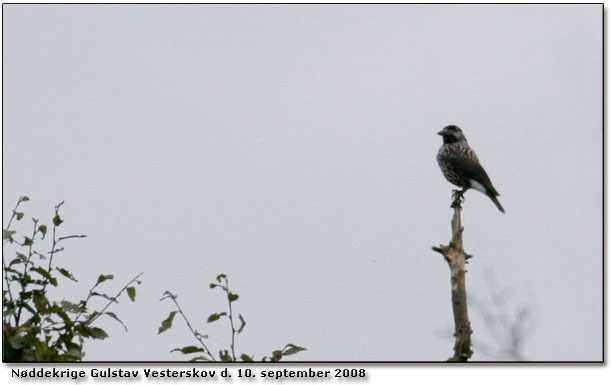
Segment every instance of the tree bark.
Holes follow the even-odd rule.
[[[467,259],[472,257],[463,250],[461,216],[461,195],[453,201],[454,214],[451,222],[452,232],[452,239],[448,245],[441,245],[438,247],[432,247],[433,250],[442,254],[449,266],[451,275],[451,291],[452,305],[455,327],[455,334],[454,355],[447,360],[451,362],[467,362],[473,353],[471,349],[471,336],[472,332],[468,315],[467,300],[465,281],[465,266]]]

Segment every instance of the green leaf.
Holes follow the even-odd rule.
[[[231,356],[229,356],[228,350],[223,350],[219,351],[219,354],[221,361],[227,362],[231,362],[232,360]]]
[[[199,352],[204,352],[204,349],[196,346],[185,346],[187,347],[173,349],[171,352],[178,351],[184,354],[189,354]]]
[[[221,312],[223,313],[214,313],[209,316],[207,322],[210,323],[219,320],[222,316],[226,316],[227,313],[225,312]]]
[[[17,313],[14,307],[12,307],[10,308],[5,310],[3,314],[4,317],[9,317]]]
[[[63,268],[56,268],[62,275],[68,278],[73,281],[78,282],[74,276],[67,270]]]
[[[238,295],[230,292],[228,294],[228,298],[229,302],[231,302],[236,301],[239,297]]]
[[[237,333],[241,333],[246,325],[246,322],[240,313],[239,315],[239,319],[241,323],[241,324],[238,330],[237,329]]]
[[[160,334],[171,328],[173,320],[177,312],[178,311],[172,311],[169,315],[167,319],[164,320],[158,330],[158,334]]]
[[[127,290],[128,295],[131,301],[134,302],[135,300],[136,293],[136,289],[133,287],[128,287]]]
[[[253,358],[249,356],[246,354],[241,354],[240,359],[241,357],[242,361],[247,362],[253,362]]]
[[[13,349],[19,349],[23,347],[28,345],[28,343],[25,337],[18,335],[14,335],[8,339],[8,341],[10,345]]]
[[[95,339],[104,339],[108,337],[108,335],[103,329],[95,327],[90,327],[92,328],[88,328],[91,333],[91,336]]]
[[[33,239],[31,239],[27,237],[24,236],[24,239],[23,246],[28,246],[33,245]]]
[[[75,331],[85,338],[104,339],[108,337],[108,334],[103,330],[99,328],[95,327],[90,327],[84,326],[84,322],[75,327]],[[71,346],[76,344],[70,342]]]
[[[14,241],[13,236],[16,232],[17,231],[11,231],[3,229],[3,241],[6,240],[7,240],[11,243],[15,242]]]
[[[53,223],[56,227],[61,225],[60,224],[64,221],[60,218],[59,214],[55,214],[57,215],[53,218]]]
[[[124,328],[126,332],[128,330],[126,326],[118,317],[115,313],[108,311],[103,314],[105,314],[109,316],[117,321],[124,327]]]
[[[38,227],[38,231],[42,233],[42,238],[43,240],[46,234],[47,228],[47,226],[45,225],[41,225]]]
[[[20,291],[19,296],[23,301],[18,305],[20,306],[24,306],[24,307],[28,306],[28,304],[24,302],[32,298],[33,295],[33,291],[22,291],[24,290]],[[28,308],[29,311],[32,308]],[[28,275],[25,276],[29,277]],[[33,313],[35,314],[34,310]]]
[[[227,277],[226,274],[219,274],[216,278],[218,282],[221,282],[221,278],[222,279]]]
[[[111,274],[107,275],[100,275],[98,278],[97,283],[99,284],[107,280],[113,279],[115,277]]]
[[[15,214],[18,221],[22,219],[24,215],[24,213],[22,212],[18,212],[14,211],[14,215]]]
[[[293,344],[287,344],[283,349],[282,354],[286,356],[287,355],[292,355],[297,353],[301,351],[308,350],[304,348],[297,346]]]
[[[89,314],[86,315],[86,319],[84,323],[85,324],[89,324],[93,319],[98,317],[100,314],[100,312],[96,311],[94,311]],[[86,311],[86,302],[82,300],[82,301],[80,302]]]
[[[210,289],[212,289],[218,286],[217,284],[211,283],[210,285]]]
[[[208,339],[209,338],[208,335],[205,335],[196,330],[195,329],[195,334],[197,337],[201,337],[205,339]]]
[[[12,266],[16,264],[24,263],[24,261],[19,258],[15,258],[12,260],[11,261],[8,266]],[[7,271],[9,271],[8,268]],[[15,270],[11,269],[12,270],[14,271]]]
[[[34,250],[32,252],[33,254],[38,255],[41,260],[45,260],[47,259],[47,255],[46,257],[45,255],[38,252]]]
[[[17,257],[14,259],[9,263],[9,267],[15,264],[24,263],[28,262],[27,261],[27,257],[24,254],[20,253],[16,253]]]
[[[167,289],[163,294],[162,298],[159,300],[162,301],[168,299],[168,298],[175,299],[177,298],[177,295],[175,295],[169,291]]]
[[[81,347],[77,347],[69,349],[67,353],[67,357],[68,357],[67,361],[77,361],[81,359],[85,356],[85,353],[81,351]]]
[[[53,277],[51,276],[49,272],[41,267],[30,268],[31,271],[39,273],[41,275],[49,281],[53,286],[57,286],[57,280]]]
[[[17,275],[17,277],[10,277],[9,279],[12,281],[21,281],[20,277],[19,277],[22,273],[10,267],[8,267],[4,270],[7,272],[9,272],[15,275]],[[25,280],[24,281],[25,283]]]
[[[66,300],[64,300],[60,302],[62,309],[67,312],[78,313],[82,311],[83,310],[81,306]]]
[[[91,296],[100,296],[112,302],[117,303],[119,302],[114,297],[110,297],[110,296],[104,293],[97,292],[93,292],[92,291]]]
[[[283,355],[282,351],[278,350],[272,352],[272,357],[269,359],[274,362],[280,361]]]

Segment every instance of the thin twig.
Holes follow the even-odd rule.
[[[140,273],[127,283],[115,296],[108,300],[108,302],[103,309],[94,316],[85,322],[83,325],[84,326],[91,324],[92,322],[101,316],[112,303],[116,301],[125,290],[143,274],[144,273]]]
[[[13,214],[11,216],[7,225],[6,230],[8,231],[11,225],[13,220],[16,215],[16,211],[19,205],[24,201],[26,201],[30,199],[24,196],[21,196],[18,200],[17,204],[16,205],[13,210]]]
[[[82,302],[82,306],[80,310],[76,315],[74,321],[75,324],[86,311],[87,309],[87,303],[88,305],[90,299],[93,297],[94,291],[98,285],[99,285],[104,281],[97,280],[96,282],[89,291],[85,301],[80,301]]]
[[[57,248],[60,242],[67,239],[78,238],[84,238],[88,236],[84,235],[70,235],[62,237],[56,238],[56,228],[60,225],[56,224],[55,218],[59,216],[59,211],[60,207],[64,204],[64,200],[55,206],[55,215],[53,219],[52,242],[52,247],[49,253],[49,258],[47,270],[50,276],[52,269],[52,265],[54,254],[63,250],[63,248]],[[47,283],[48,285],[50,279],[46,278],[43,287],[43,291],[46,291]]]
[[[199,342],[202,346],[207,354],[208,354],[212,361],[216,361],[216,360],[204,342],[201,338],[200,334],[196,331],[194,330],[189,321],[185,315],[177,300],[175,295],[171,295],[169,296],[175,304],[179,312],[183,318],[190,331]]]
[[[5,260],[4,255],[4,246],[5,242],[3,238],[3,256],[2,260],[3,262],[3,266],[4,278],[10,302],[14,302],[12,294],[10,288],[10,282],[8,278],[8,267]],[[12,212],[12,214],[10,218],[6,228],[4,229],[7,233],[9,231],[13,220],[17,215],[16,211],[20,204],[24,201],[23,196],[21,196],[18,201]],[[3,236],[4,239],[4,233]]]
[[[57,243],[64,240],[74,238],[85,238],[88,236],[86,235],[69,235],[71,236],[66,236],[58,238]]]
[[[232,329],[231,344],[232,358],[234,362],[236,361],[234,344],[235,342],[235,338],[236,330],[234,327],[233,319],[232,306],[232,301],[230,297],[230,293],[228,280],[229,279],[225,278],[226,287],[225,288],[227,294],[229,310],[229,314],[228,316],[230,321],[231,329]]]
[[[56,237],[56,228],[59,226],[56,223],[55,219],[59,214],[59,208],[63,205],[64,201],[61,202],[55,206],[55,215],[53,219],[52,248],[50,252],[48,267],[47,271],[50,273],[52,264],[53,257],[56,251],[56,246],[59,241]]]
[[[32,249],[34,241],[37,231],[37,220],[33,219],[34,224],[33,229],[32,237],[29,243],[28,248],[28,255],[27,259],[24,264],[24,270],[22,276],[23,278],[19,281],[22,288],[21,292],[24,293],[26,290],[26,284],[24,280],[27,273],[27,269],[30,264],[31,258],[33,254]],[[21,317],[23,306],[20,306],[18,311],[15,317],[15,325],[19,325],[19,322]],[[25,241],[24,244],[25,246]],[[44,291],[44,286],[43,289]]]

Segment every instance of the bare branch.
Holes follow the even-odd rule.
[[[452,231],[452,238],[448,245],[433,246],[432,250],[442,254],[450,269],[451,277],[451,294],[455,328],[455,334],[454,355],[447,361],[456,362],[467,362],[473,353],[471,349],[471,336],[472,332],[468,315],[466,288],[465,285],[465,268],[466,260],[473,256],[465,253],[463,247],[461,219],[460,212],[461,212],[462,194],[455,194],[452,206],[454,213],[451,223]]]

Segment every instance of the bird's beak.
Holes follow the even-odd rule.
[[[436,134],[443,136],[446,134],[446,131],[444,130],[441,131]]]

